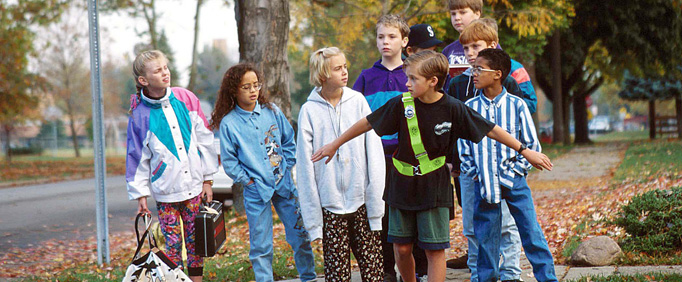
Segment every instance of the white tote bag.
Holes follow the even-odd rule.
[[[151,215],[145,215],[141,213],[137,215],[135,222],[135,228],[138,245],[132,261],[128,267],[125,276],[122,281],[125,282],[161,282],[190,281],[189,277],[182,271],[182,269],[169,259],[164,252],[157,248],[156,241],[149,231],[151,224]],[[139,236],[138,225],[140,218],[144,218],[146,227],[145,231],[141,237]],[[149,243],[150,250],[144,255],[139,256],[141,250],[144,244],[146,238]]]

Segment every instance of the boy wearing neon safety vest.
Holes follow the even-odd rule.
[[[485,135],[517,151],[523,145],[501,128],[488,121],[456,99],[436,90],[441,88],[448,70],[448,62],[444,55],[428,50],[409,56],[404,63],[408,80],[406,84],[410,92],[389,100],[386,104],[358,122],[333,141],[322,147],[312,155],[312,161],[318,161],[326,157],[328,163],[342,144],[373,128],[378,135],[399,134],[399,146],[393,157],[393,167],[387,173],[391,174],[383,197],[389,206],[389,242],[393,243],[397,264],[404,282],[415,282],[414,263],[411,251],[414,243],[425,249],[428,260],[428,281],[444,281],[446,267],[444,250],[449,247],[449,208],[453,203],[453,192],[449,185],[450,175],[445,163],[449,161],[453,147],[459,138],[479,142]],[[551,169],[552,165],[548,157],[541,153],[529,150],[520,150],[520,154],[539,169]]]

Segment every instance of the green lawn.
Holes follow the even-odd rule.
[[[636,179],[645,180],[654,177],[658,177],[664,174],[670,174],[675,178],[679,177],[682,170],[682,140],[672,140],[634,141],[629,147],[622,162],[615,173],[613,181],[617,183],[627,179]]]
[[[597,136],[591,139],[596,142],[603,142],[624,141],[645,140],[649,138],[649,131],[633,131],[615,132],[616,131],[601,135],[597,135]]]

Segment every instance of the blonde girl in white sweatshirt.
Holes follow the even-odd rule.
[[[383,260],[379,235],[385,205],[382,199],[385,181],[385,163],[381,141],[378,135],[370,131],[340,147],[335,158],[326,166],[323,162],[313,163],[311,159],[312,153],[336,138],[356,122],[371,113],[370,107],[362,94],[347,87],[348,77],[347,62],[344,54],[336,46],[316,50],[310,57],[310,83],[316,86],[311,92],[307,100],[300,109],[296,156],[297,161],[296,165],[299,196],[304,223],[311,240],[323,239],[325,274],[325,281],[350,281],[351,270],[350,257],[351,250],[359,265],[363,281],[383,281]]]

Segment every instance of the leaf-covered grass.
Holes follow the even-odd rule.
[[[669,189],[675,186],[671,183],[678,183],[682,175],[682,153],[679,149],[682,145],[682,141],[676,140],[646,140],[642,141],[631,141],[622,162],[614,173],[614,177],[610,181],[609,188],[602,191],[599,197],[604,201],[620,198],[616,211],[621,211],[621,205],[630,202],[632,197],[652,190]],[[614,239],[626,237],[625,230],[612,224],[609,220],[592,221],[588,216],[574,230],[573,236],[567,239],[562,253],[564,257],[568,258],[582,239],[596,235],[594,231],[605,230],[612,230],[605,232]],[[671,253],[652,255],[624,250],[624,255],[614,263],[621,265],[673,265],[682,263],[681,251]],[[617,214],[612,212],[606,212],[607,217],[612,218]],[[612,280],[616,281],[641,281],[639,280]],[[596,281],[613,281],[611,280],[592,280]]]
[[[546,193],[539,197],[536,203],[539,217],[547,224],[545,231],[550,244],[561,244],[557,247],[558,264],[562,262],[583,239],[598,235],[605,235],[616,238],[623,235],[623,231],[607,225],[604,221],[614,215],[621,204],[629,200],[634,195],[656,189],[663,189],[672,185],[679,186],[682,170],[681,166],[675,166],[670,171],[668,166],[651,166],[652,172],[651,176],[638,178],[638,174],[634,173],[623,181],[613,181],[606,178],[580,188],[580,193],[558,191],[550,194]],[[56,263],[51,258],[49,271],[38,271],[28,270],[19,276],[35,275],[22,281],[120,281],[134,249],[133,235],[125,234],[118,245],[112,243],[112,264],[100,267],[95,265],[93,253],[90,259],[70,262],[66,267],[64,263]],[[246,218],[228,210],[226,214],[226,223],[229,236],[219,255],[205,261],[204,281],[248,281],[253,279],[253,273],[248,258],[249,239]],[[277,279],[291,279],[297,276],[290,248],[285,241],[283,226],[275,219],[275,246],[274,272]],[[677,154],[673,151],[668,155],[670,148],[680,148],[681,141],[634,141],[625,155],[654,153],[665,161]],[[655,265],[682,264],[682,254],[678,252],[670,256],[652,257],[645,255],[628,253],[616,263],[620,265]],[[543,145],[543,151],[554,159],[570,150],[573,146],[551,145]],[[322,248],[318,242],[314,242],[313,247],[316,257],[317,274],[322,274]],[[635,170],[628,165],[621,164],[619,171]],[[594,281],[649,281],[647,280],[590,280]],[[680,281],[665,277],[657,281]],[[94,246],[90,246],[91,254],[95,251]],[[0,261],[0,273],[4,267]],[[47,254],[55,252],[46,249]]]
[[[39,183],[51,182],[94,177],[94,159],[92,156],[79,158],[69,157],[31,156],[22,156],[13,158],[11,164],[0,160],[0,185]],[[121,175],[125,173],[125,156],[106,156],[107,175]]]
[[[564,215],[552,217],[545,221],[552,223],[572,218],[573,223],[561,226],[569,229],[556,257],[560,263],[567,263],[570,256],[580,243],[588,238],[601,235],[606,235],[617,240],[625,235],[625,230],[608,222],[621,210],[621,205],[631,201],[632,197],[652,190],[668,189],[679,185],[682,173],[682,154],[678,152],[682,142],[675,140],[662,140],[646,141],[628,141],[628,149],[625,153],[624,160],[613,174],[617,175],[612,179],[605,178],[597,180],[593,183],[578,185],[574,187],[582,192],[575,194],[567,194],[565,199],[540,198],[536,203],[538,209],[544,206],[559,207],[569,204],[567,209],[560,208],[554,212]],[[680,264],[679,254],[651,256],[640,254],[627,253],[615,264],[624,265],[647,265]],[[544,235],[550,235],[547,240],[552,244],[552,228],[547,228]],[[605,143],[598,146],[610,146],[614,143]]]
[[[569,258],[581,243],[581,237],[577,235],[573,235],[573,236],[567,238],[563,247],[562,254],[564,258]],[[586,228],[588,224],[587,219],[586,219],[575,227],[575,230],[574,228],[576,234],[581,234],[585,233]]]
[[[256,280],[248,257],[249,241],[248,225],[245,216],[241,216],[229,209],[225,214],[226,227],[228,237],[216,256],[204,260],[204,281],[210,282],[215,281],[251,281]],[[128,246],[112,246],[112,261],[110,265],[100,267],[96,266],[94,260],[87,263],[77,263],[72,266],[54,271],[42,273],[38,272],[29,277],[22,279],[18,281],[121,281],[134,250],[134,235],[130,234],[130,240],[124,239]],[[298,276],[293,257],[293,253],[290,247],[286,242],[282,224],[277,222],[274,227],[275,240],[274,245],[273,272],[276,280],[293,279]],[[323,273],[322,246],[318,242],[313,242],[313,251],[315,255],[316,271],[319,274]],[[274,220],[278,221],[276,215]]]
[[[678,252],[666,255],[659,255],[653,256],[643,253],[637,253],[625,252],[616,262],[616,264],[621,265],[682,265],[682,251],[678,251]]]
[[[637,141],[632,143],[629,147],[622,162],[618,168],[614,175],[613,182],[616,183],[626,180],[633,179],[641,181],[646,181],[669,173],[672,178],[678,178],[682,176],[682,147],[682,141],[678,140],[656,140],[652,141]]]
[[[674,282],[678,282],[682,281],[682,275],[680,274],[649,273],[644,274],[628,275],[623,275],[617,274],[606,276],[590,276],[582,277],[579,279],[569,280],[566,282],[646,282],[657,281]]]

